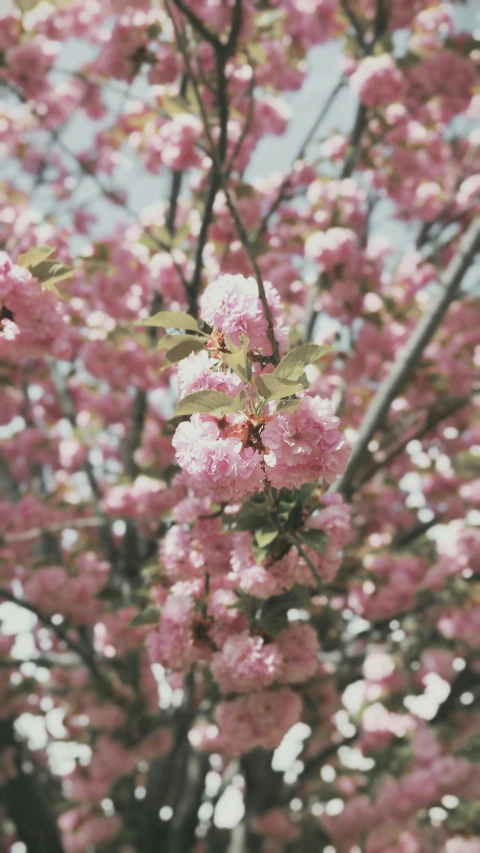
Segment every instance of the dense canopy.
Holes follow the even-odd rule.
[[[480,690],[480,422],[479,418],[480,52],[472,4],[414,0],[26,0],[8,3],[0,24],[0,716],[0,813],[4,853],[480,853]]]

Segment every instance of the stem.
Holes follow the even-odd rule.
[[[171,12],[169,0],[166,0],[166,5],[172,19],[173,26],[175,30],[177,41],[191,79],[197,103],[202,116],[205,132],[210,148],[210,153],[222,188],[225,194],[227,206],[234,222],[240,239],[246,251],[256,276],[259,295],[265,314],[267,322],[267,333],[275,362],[278,363],[280,359],[279,348],[274,332],[273,317],[267,299],[262,275],[246,230],[231,196],[223,170],[223,165],[219,151],[213,140],[208,117],[198,84],[193,71],[187,45],[183,34],[180,30]]]
[[[285,538],[295,547],[301,556],[305,561],[309,567],[316,583],[316,587],[318,591],[323,590],[323,582],[321,577],[316,567],[304,549],[302,545],[296,537],[287,534]]]

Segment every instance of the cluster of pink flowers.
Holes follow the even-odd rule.
[[[270,686],[273,682],[298,683],[305,681],[314,674],[318,666],[318,642],[315,631],[309,626],[296,622],[287,627],[272,643],[265,643],[260,636],[249,636],[248,632],[233,636],[228,639],[221,650],[213,655],[211,662],[212,671],[223,693],[248,693]]]
[[[189,476],[192,487],[200,494],[210,494],[218,500],[229,500],[238,499],[261,490],[265,475],[262,467],[260,454],[251,447],[244,446],[241,436],[242,427],[247,427],[247,418],[242,415],[231,415],[227,417],[226,429],[221,429],[216,417],[206,415],[194,414],[189,421],[178,425],[173,441],[178,463]]]
[[[345,267],[349,272],[353,272],[358,258],[358,242],[355,233],[350,229],[342,227],[335,227],[322,232],[315,233],[308,237],[305,243],[305,255],[307,259],[315,261],[320,271],[327,271],[340,266]]]
[[[392,831],[397,834],[401,831],[398,826],[413,818],[420,808],[429,808],[452,790],[471,794],[472,785],[478,786],[479,778],[468,761],[449,755],[439,755],[435,754],[429,762],[416,767],[399,779],[385,775],[374,802],[367,796],[363,795],[356,796],[346,801],[343,811],[337,818],[325,818],[327,827],[339,843],[346,848],[360,838],[363,832],[372,826],[376,827],[369,841],[369,852],[376,853],[386,849],[390,850],[388,840]]]
[[[24,582],[24,592],[27,599],[47,613],[58,613],[67,617],[78,624],[90,624],[98,615],[101,609],[101,603],[93,600],[105,584],[110,566],[107,561],[101,560],[92,552],[86,552],[79,556],[76,562],[76,568],[77,576],[69,576],[62,567],[52,567],[40,568]]]
[[[258,285],[254,278],[241,275],[224,275],[208,285],[200,299],[200,317],[205,323],[229,336],[234,345],[240,345],[242,335],[247,337],[251,350],[258,350],[267,355],[271,355],[271,345],[268,338],[267,322],[263,305],[260,298]],[[281,304],[280,296],[273,286],[266,282],[265,289],[267,300],[272,314],[274,325],[274,332],[281,350],[287,348],[287,330]]]
[[[480,649],[480,605],[473,603],[465,608],[449,608],[438,618],[438,627],[441,633],[449,639],[461,641],[476,649]]]
[[[369,107],[383,107],[401,98],[404,88],[404,83],[401,72],[397,67],[393,58],[390,54],[381,54],[383,55],[363,59],[350,77],[350,85],[362,103]]]
[[[213,359],[205,349],[197,353],[192,353],[178,365],[177,378],[181,397],[185,396],[196,391],[214,389],[235,396],[243,388],[243,383],[237,375],[229,371],[222,370],[222,362],[218,359]]]
[[[5,57],[8,74],[13,84],[18,87],[22,94],[28,99],[35,98],[44,93],[48,86],[47,73],[52,64],[55,57],[56,49],[55,43],[45,40],[41,42],[37,40],[10,46],[6,53]]]
[[[17,359],[24,356],[49,353],[61,358],[69,355],[69,339],[66,318],[59,301],[53,294],[42,289],[40,284],[28,270],[15,264],[5,252],[0,252],[0,351],[4,357]]]
[[[228,415],[222,419],[207,415],[194,414],[189,421],[178,425],[173,441],[179,464],[188,473],[192,487],[200,494],[209,494],[219,500],[234,500],[262,490],[264,481],[268,480],[275,488],[293,488],[320,478],[329,484],[344,470],[350,451],[349,444],[338,429],[339,419],[333,414],[330,402],[319,398],[305,397],[293,412],[280,412],[270,417],[261,433],[261,453],[246,443],[253,424],[246,415]]]
[[[288,688],[284,687],[279,690],[262,690],[221,703],[216,708],[215,717],[221,732],[211,746],[234,756],[248,752],[258,746],[268,749],[276,748],[286,733],[300,718],[302,707],[301,698]]]
[[[394,559],[388,554],[368,555],[365,561],[365,566],[371,573],[371,579],[361,586],[352,587],[349,598],[349,605],[356,612],[370,619],[380,619],[397,614],[401,614],[409,610],[414,606],[416,593],[424,578],[426,569],[426,565],[424,560],[411,556],[401,557]]]
[[[262,435],[262,442],[266,448],[265,461],[267,477],[275,488],[296,488],[307,482],[321,478],[327,483],[332,483],[336,477],[344,471],[350,452],[350,445],[338,429],[340,421],[334,414],[332,405],[329,401],[314,397],[305,397],[292,412],[279,412],[266,425]]]

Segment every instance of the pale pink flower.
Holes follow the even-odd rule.
[[[350,85],[362,103],[370,107],[376,107],[385,106],[399,99],[404,91],[404,83],[402,75],[393,58],[390,54],[383,54],[379,56],[370,56],[362,60],[350,78]]]
[[[230,701],[221,702],[217,707],[215,715],[225,750],[232,755],[241,755],[260,745],[267,749],[275,749],[289,729],[300,719],[302,704],[299,696],[287,687],[280,690],[262,690],[247,696],[242,696]]]
[[[327,271],[341,265],[349,271],[353,271],[359,255],[359,249],[357,237],[353,230],[341,227],[334,227],[322,232],[317,232],[310,235],[305,242],[305,257],[309,260],[315,261],[321,271]]]
[[[235,397],[243,386],[239,377],[229,369],[224,370],[220,361],[210,357],[206,349],[196,353],[192,353],[185,359],[180,362],[177,369],[177,377],[180,390],[180,396],[182,397],[200,390],[217,390]]]
[[[261,465],[261,456],[251,447],[243,447],[242,439],[232,436],[223,437],[215,419],[210,416],[196,413],[192,416],[190,421],[182,423],[178,426],[172,441],[178,463],[188,474],[191,487],[199,494],[209,494],[216,500],[234,500],[259,491],[262,487],[264,475]]]
[[[255,691],[270,686],[277,676],[282,666],[282,657],[275,643],[266,644],[262,638],[249,636],[248,630],[241,634],[230,637],[225,643],[222,649],[214,654],[211,662],[212,672],[223,693],[237,692],[241,693]]]
[[[332,483],[336,476],[344,471],[351,447],[338,429],[339,419],[334,415],[331,403],[318,397],[304,397],[293,412],[288,411],[277,413],[265,427],[262,434],[262,442],[268,450],[265,455],[266,473],[269,480],[275,488],[294,488],[322,477],[328,483]]]
[[[282,657],[282,664],[278,680],[288,683],[300,683],[312,677],[318,668],[318,657],[319,645],[316,632],[311,626],[298,621],[292,623],[280,633],[276,639],[276,644]]]
[[[267,333],[267,322],[264,309],[259,296],[258,285],[254,278],[240,275],[224,275],[208,285],[200,299],[200,316],[203,321],[227,334],[235,345],[240,345],[242,335],[248,338],[250,350],[260,350],[266,354],[271,354],[271,347]],[[273,316],[275,336],[281,349],[285,350],[289,344],[279,294],[268,281],[264,283],[268,303]]]

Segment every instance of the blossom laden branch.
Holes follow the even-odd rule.
[[[356,473],[367,452],[369,444],[383,420],[396,396],[410,376],[416,365],[419,357],[435,333],[451,303],[456,297],[464,276],[480,248],[480,219],[475,219],[462,240],[458,251],[440,282],[440,288],[436,296],[432,300],[431,307],[423,315],[417,325],[407,345],[399,356],[390,373],[376,392],[365,417],[345,472],[334,486],[334,490],[346,495],[351,494]]]

